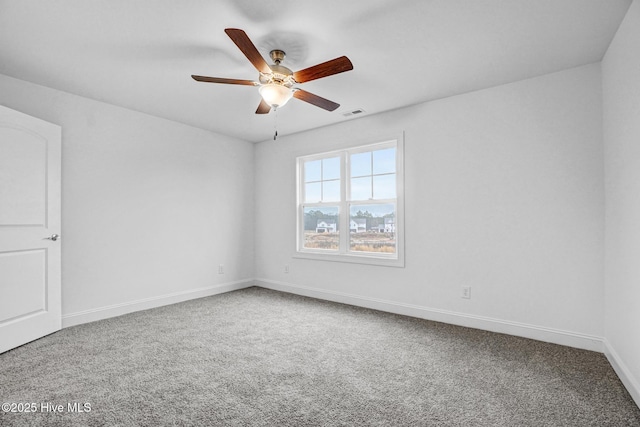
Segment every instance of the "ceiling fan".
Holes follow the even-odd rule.
[[[192,75],[193,80],[203,82],[257,86],[262,98],[255,114],[266,114],[275,109],[283,106],[293,97],[329,111],[333,111],[338,108],[339,104],[294,86],[294,85],[352,70],[353,66],[350,60],[344,56],[295,72],[280,64],[285,56],[285,51],[275,49],[270,52],[270,56],[274,64],[269,66],[245,32],[241,29],[227,28],[226,33],[258,71],[259,75],[258,81],[222,78]]]

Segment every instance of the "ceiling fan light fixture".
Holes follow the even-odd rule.
[[[293,95],[292,89],[286,86],[274,83],[260,85],[259,92],[265,102],[273,108],[283,107],[291,98]]]
[[[295,72],[281,64],[285,57],[285,52],[276,48],[269,53],[274,64],[270,65],[266,62],[249,37],[243,30],[235,28],[226,28],[225,32],[259,73],[258,81],[191,75],[194,80],[201,82],[229,84],[251,86],[258,86],[259,92],[262,98],[255,112],[257,114],[267,114],[271,111],[283,106],[293,97],[328,111],[333,111],[341,105],[294,86],[299,84],[345,72],[354,69],[351,62],[345,55]]]

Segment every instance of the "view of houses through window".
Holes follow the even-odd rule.
[[[354,251],[369,252],[395,253],[396,247],[395,218],[395,207],[392,203],[382,205],[351,205],[350,210],[350,250]]]
[[[339,249],[339,226],[338,207],[304,207],[304,248],[311,249],[333,250],[336,251]]]
[[[336,152],[303,157],[298,159],[299,177],[299,238],[298,251],[307,252],[393,257],[397,256],[397,141],[388,142]]]

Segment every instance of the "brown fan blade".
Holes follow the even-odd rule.
[[[299,71],[293,73],[293,77],[297,83],[302,83],[317,79],[352,70],[353,66],[350,60],[345,56],[337,58]]]
[[[271,73],[271,69],[247,35],[242,29],[227,28],[225,31],[232,40],[244,54],[257,70],[266,74]]]
[[[258,114],[267,114],[270,112],[271,108],[272,107],[263,100],[265,99],[261,99],[261,101],[255,113]]]
[[[336,103],[316,95],[304,90],[298,89],[293,92],[293,97],[309,103],[316,106],[324,109],[328,111],[333,111],[341,105]]]
[[[249,80],[230,79],[226,78],[208,77],[206,76],[192,75],[192,78],[197,81],[204,82],[218,83],[229,84],[245,85],[256,86],[260,83]]]

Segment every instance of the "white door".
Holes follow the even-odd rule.
[[[61,241],[57,237],[61,232],[61,127],[0,106],[0,353],[61,329]]]

